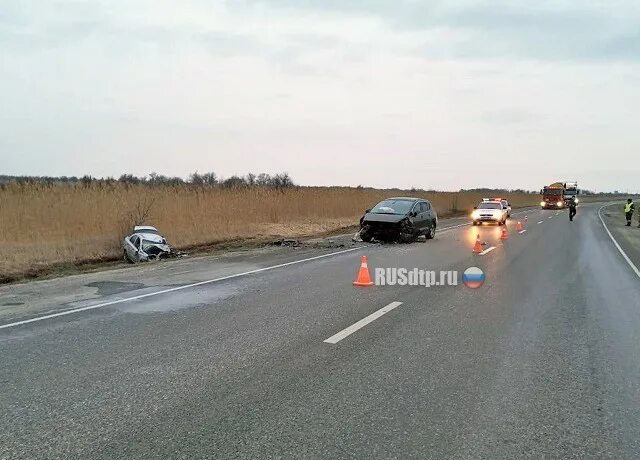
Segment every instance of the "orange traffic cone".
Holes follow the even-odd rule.
[[[523,226],[521,221],[518,221],[517,223],[516,230],[519,232],[523,230]]]
[[[474,254],[475,253],[479,253],[483,251],[482,245],[480,241],[480,237],[478,233],[473,249]]]
[[[357,278],[353,283],[353,285],[358,286],[366,287],[367,286],[371,286],[374,284],[371,280],[368,268],[366,256],[362,256],[361,263]]]
[[[505,240],[509,239],[509,235],[507,230],[506,225],[502,227],[502,230],[500,238],[501,240]]]

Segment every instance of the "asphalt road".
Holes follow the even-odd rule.
[[[629,264],[605,230],[603,219],[614,237],[622,238],[614,213],[598,212],[601,205],[584,205],[571,224],[565,212],[529,210],[526,233],[517,234],[515,220],[509,223],[510,239],[500,241],[497,227],[456,227],[439,233],[434,241],[385,246],[345,243],[344,247],[275,248],[216,258],[200,258],[0,288],[0,458],[612,458],[639,458],[640,449],[640,279],[631,266],[638,256],[638,247],[624,242]],[[376,286],[360,289],[351,285],[363,254],[368,256],[370,269],[396,267],[462,271],[474,265],[484,270],[486,281],[478,290],[459,286]],[[333,344],[324,341],[366,318],[376,318]],[[471,247],[477,233],[491,250],[483,255],[472,254]],[[442,226],[459,225],[456,221],[441,221]],[[369,316],[390,305],[384,314]]]

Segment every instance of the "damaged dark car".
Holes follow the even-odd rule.
[[[151,261],[170,257],[172,254],[172,250],[163,236],[158,231],[155,227],[149,226],[135,226],[133,234],[126,237],[123,242],[123,254],[124,260],[131,263]]]
[[[367,243],[374,240],[385,242],[397,241],[402,242],[411,242],[416,240],[419,236],[424,235],[427,240],[435,237],[437,222],[437,214],[431,203],[427,200],[408,197],[387,198],[371,209],[366,210],[364,215],[360,220],[360,238]]]

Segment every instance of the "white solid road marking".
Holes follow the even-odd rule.
[[[445,228],[440,229],[440,233],[444,232],[445,231],[450,230],[461,227],[472,225],[469,223],[463,223],[465,224],[461,224],[448,227],[443,227]]]
[[[525,229],[522,230],[517,233],[522,234],[524,233],[528,230]]]
[[[605,223],[602,217],[601,212],[605,207],[613,205],[619,203],[614,203],[602,206],[598,211],[598,216],[602,224],[613,243],[625,260],[629,265],[638,277],[640,279],[640,271],[627,255],[622,248],[615,239]]]
[[[554,216],[549,216],[548,219],[552,219],[553,217]]]
[[[497,248],[493,246],[492,246],[479,253],[479,255],[483,256],[484,255],[490,252],[495,249]]]
[[[73,309],[6,324],[0,325],[0,329],[4,329],[44,320],[99,308],[155,296],[199,286],[267,271],[279,268],[311,261],[362,249],[364,247],[357,247],[348,249],[294,261],[275,265],[240,273],[198,282],[154,292],[131,297]]]
[[[541,224],[545,221],[540,221],[536,224]]]
[[[393,302],[366,317],[341,331],[325,340],[324,339],[324,343],[335,344],[380,317],[396,308],[402,304],[402,302]]]

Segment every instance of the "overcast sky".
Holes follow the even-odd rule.
[[[307,185],[359,185],[433,188],[450,190],[483,186],[536,189],[555,180],[578,180],[582,188],[640,192],[640,3],[636,0],[576,1],[433,0],[248,0],[228,1],[98,0],[86,1],[2,0],[0,8],[0,174],[118,176],[124,172],[142,175],[155,172],[186,177],[191,171],[213,171],[223,176],[250,172],[289,172],[296,182]]]

